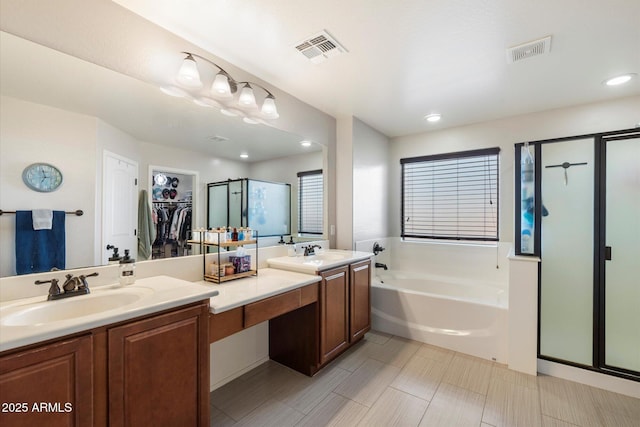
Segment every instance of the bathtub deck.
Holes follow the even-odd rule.
[[[531,376],[510,371],[504,365],[437,347],[377,332],[369,332],[363,341],[336,359],[319,374],[310,378],[270,361],[258,367],[211,393],[211,425],[230,426],[322,426],[326,425],[347,426],[395,425],[412,426],[566,426],[611,426],[640,425],[640,400],[549,376]]]

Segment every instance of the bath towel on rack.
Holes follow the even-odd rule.
[[[17,275],[49,271],[53,268],[65,269],[66,259],[65,226],[65,211],[53,211],[52,228],[48,229],[34,230],[33,223],[32,211],[16,211],[15,247],[16,263],[16,271]]]

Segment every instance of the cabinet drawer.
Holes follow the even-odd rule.
[[[243,307],[239,307],[222,313],[209,315],[209,342],[212,343],[238,332],[244,328],[243,323]]]
[[[304,287],[300,288],[301,292],[301,307],[318,301],[318,283],[313,283],[315,284],[308,285]]]
[[[296,289],[291,291],[262,300],[245,306],[244,321],[244,328],[249,327],[296,309],[300,307],[301,295],[300,289]]]

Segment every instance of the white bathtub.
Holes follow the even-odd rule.
[[[437,277],[393,271],[385,271],[377,270],[372,285],[372,325],[373,329],[435,345],[479,357],[503,363],[507,362],[508,311],[508,296],[503,285],[478,281],[457,281],[444,277]]]

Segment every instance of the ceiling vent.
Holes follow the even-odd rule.
[[[532,41],[519,45],[511,47],[506,50],[507,59],[507,63],[511,64],[534,56],[547,54],[550,52],[551,44],[551,35],[543,38]]]
[[[325,61],[329,58],[336,55],[347,52],[347,50],[325,30],[324,30],[297,43],[296,42],[295,48],[303,55],[313,63],[317,64]]]

